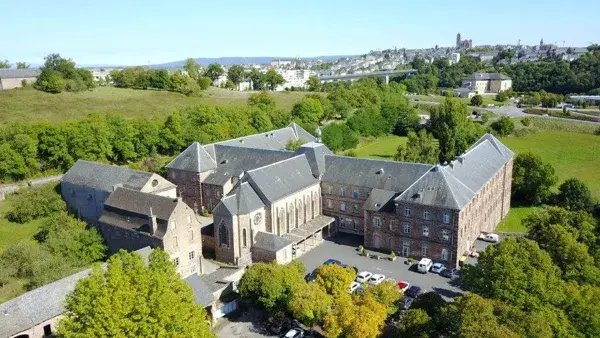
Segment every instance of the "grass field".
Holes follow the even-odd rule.
[[[174,110],[203,103],[214,105],[241,105],[245,104],[249,96],[256,92],[243,92],[226,90],[212,87],[203,92],[203,96],[199,98],[189,97],[178,93],[150,90],[139,90],[108,87],[100,87],[91,91],[76,93],[70,93],[50,94],[29,88],[12,90],[0,92],[0,123],[7,123],[19,121],[37,121],[44,120],[52,122],[58,122],[83,117],[92,112],[106,113],[115,112],[122,114],[126,117],[149,116],[155,115],[160,116],[170,113]],[[303,92],[273,92],[269,93],[274,97],[278,108],[290,109],[296,101],[307,94]]]
[[[6,246],[10,244],[13,244],[25,239],[32,239],[34,234],[38,232],[40,225],[44,222],[44,218],[21,224],[11,222],[4,217],[4,215],[7,211],[9,206],[6,200],[4,201],[0,201],[0,254]]]
[[[412,95],[408,98],[416,99],[423,102],[441,102],[445,100],[445,96],[437,95]],[[495,100],[495,96],[482,95],[483,101],[483,106],[490,104],[498,105],[503,104]],[[469,105],[472,99],[466,98],[456,98],[465,104]]]
[[[522,219],[523,219],[538,209],[534,207],[512,207],[507,215],[498,226],[496,229],[497,232],[526,232],[527,230],[521,223]]]
[[[357,157],[361,157],[377,159],[392,160],[396,152],[398,145],[402,144],[406,144],[407,138],[393,135],[389,135],[387,136],[381,137],[374,140],[361,140],[362,146],[361,144],[356,148],[354,150]]]
[[[530,151],[539,154],[545,162],[551,163],[554,167],[559,180],[558,184],[567,179],[574,177],[583,180],[591,190],[594,197],[600,200],[600,137],[595,135],[560,131],[540,131],[523,137],[507,137],[500,139],[504,144],[517,153],[527,152]]]

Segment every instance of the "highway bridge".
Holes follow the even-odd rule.
[[[318,77],[321,83],[341,81],[355,81],[363,78],[376,77],[381,77],[385,79],[385,83],[388,84],[390,79],[388,78],[403,75],[409,76],[418,71],[414,69],[407,69],[409,70],[404,70],[382,71],[365,73],[349,74],[342,75],[324,76]]]

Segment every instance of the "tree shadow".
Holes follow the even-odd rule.
[[[440,295],[444,297],[451,298],[453,298],[452,299],[456,297],[463,296],[464,294],[463,292],[459,292],[443,288],[433,287],[433,290]]]
[[[393,156],[388,154],[380,154],[372,153],[374,154],[369,154],[369,156],[384,158],[393,158]]]

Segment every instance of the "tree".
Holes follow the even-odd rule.
[[[220,64],[214,63],[208,66],[205,72],[205,76],[210,78],[213,82],[217,80],[220,76],[224,74],[224,70]]]
[[[171,75],[171,79],[172,87],[173,91],[179,92],[188,96],[201,96],[201,89],[197,83],[190,77],[185,75],[179,71],[177,71]]]
[[[403,338],[426,338],[431,336],[427,333],[431,330],[431,318],[424,310],[411,308],[406,311],[403,316],[402,321],[398,325],[394,337]]]
[[[350,149],[355,148],[359,142],[359,138],[356,132],[350,129],[346,124],[331,123],[323,128],[322,133],[322,140],[325,145],[330,149],[334,151]]]
[[[66,210],[66,205],[61,196],[57,193],[55,184],[48,184],[48,185],[37,187],[22,188],[9,197],[8,201],[9,205],[9,209],[5,216],[12,222],[21,223],[25,223],[42,217],[46,217],[58,212]]]
[[[514,131],[514,127],[515,129],[514,123],[510,117],[508,117],[504,116],[499,119],[491,124],[491,128],[495,131],[496,131],[498,135],[502,136],[506,136],[512,134]]]
[[[387,308],[376,300],[371,294],[358,296],[352,299],[347,293],[337,299],[333,309],[325,316],[323,327],[327,337],[356,337],[375,338],[381,334],[384,326],[387,315]]]
[[[498,102],[505,102],[508,98],[508,94],[505,92],[501,92],[496,95],[495,100]]]
[[[255,128],[259,132],[265,132],[273,129],[273,125],[271,121],[267,112],[259,109],[253,109],[251,115],[251,120],[250,125]]]
[[[274,90],[277,86],[285,83],[285,80],[282,75],[277,72],[277,71],[273,69],[269,69],[263,76],[262,78],[262,82],[267,85],[270,90]]]
[[[58,333],[61,337],[102,336],[141,337],[153,336],[198,337],[214,337],[206,321],[207,314],[203,308],[195,304],[192,290],[176,273],[175,268],[168,255],[160,249],[155,249],[150,255],[147,268],[142,257],[135,253],[120,252],[109,259],[106,271],[99,267],[95,267],[87,278],[80,280],[72,293],[67,296],[65,317],[59,324]]]
[[[302,98],[295,103],[292,109],[292,117],[302,122],[309,123],[319,123],[323,117],[324,113],[323,108],[319,100],[311,98]]]
[[[304,283],[293,291],[289,304],[289,309],[293,316],[306,325],[310,327],[322,321],[323,317],[327,314],[333,302],[333,297],[325,292],[325,291],[318,283]]]
[[[25,62],[17,62],[16,65],[17,69],[26,69],[30,68],[30,64],[29,64]]]
[[[276,108],[276,103],[274,98],[265,91],[261,91],[260,93],[253,94],[248,98],[247,103],[249,106],[256,107],[262,110],[266,111],[270,111]]]
[[[585,212],[581,211],[571,211],[556,207],[548,207],[530,214],[522,220],[522,224],[528,229],[529,236],[533,238],[541,238],[545,236],[542,232],[546,231],[551,225],[559,225],[565,228],[568,232],[574,236],[576,240],[586,245],[590,248],[595,248],[597,239],[596,222],[592,216]]]
[[[555,184],[557,180],[554,169],[551,164],[543,162],[540,156],[532,153],[523,153],[516,156],[513,169],[512,194],[512,201],[518,204],[529,205],[536,205],[542,203],[547,200],[550,195],[550,188]]]
[[[422,163],[428,163],[433,164],[438,161],[439,152],[435,145],[434,140],[432,135],[427,133],[426,129],[421,129],[418,134],[412,131],[408,132],[408,139],[406,145],[400,144],[397,149],[397,152],[394,156],[394,160],[403,162]]]
[[[309,91],[320,91],[322,86],[321,87],[321,83],[317,76],[310,76],[307,81],[307,87]]]
[[[296,140],[290,139],[286,145],[285,149],[289,151],[295,151],[299,149],[302,145],[306,143],[306,141],[301,139]]]
[[[5,59],[4,61],[0,60],[0,69],[11,68],[12,65],[11,64],[9,61]]]
[[[167,69],[158,69],[154,70],[149,70],[149,87],[159,89],[166,90],[170,90],[172,86],[171,77]]]
[[[11,180],[20,180],[26,177],[29,171],[22,156],[14,150],[12,148],[9,143],[3,143],[0,147],[0,177]]]
[[[201,76],[197,81],[197,82],[200,87],[200,89],[205,90],[209,88],[212,83],[212,82],[211,78],[205,76]]]
[[[244,68],[240,65],[232,65],[228,70],[227,75],[227,79],[235,84],[236,88],[239,88],[239,84],[245,79],[246,73]]]
[[[263,75],[258,68],[253,68],[246,74],[246,78],[250,80],[252,82],[253,90],[263,90],[264,79]]]
[[[471,105],[479,107],[480,106],[483,104],[483,99],[481,95],[477,94],[471,98]]]
[[[385,281],[380,284],[372,287],[368,287],[365,291],[365,295],[372,295],[375,300],[380,303],[384,305],[387,309],[388,315],[392,315],[398,311],[398,303],[403,297],[402,293],[398,292],[398,287],[395,282],[389,281]]]
[[[194,80],[198,80],[200,77],[200,65],[192,58],[187,58],[183,67],[183,68],[186,72],[188,76]]]
[[[328,265],[322,265],[317,269],[316,283],[322,287],[326,292],[336,298],[343,294],[347,294],[349,286],[356,277],[354,270],[350,268],[346,268],[336,264],[330,264]]]
[[[64,81],[60,73],[56,71],[49,69],[42,69],[36,81],[36,87],[40,90],[51,93],[61,93],[64,88]]]
[[[590,190],[584,182],[576,178],[570,178],[563,182],[558,188],[558,192],[555,196],[554,200],[557,205],[570,210],[579,211],[585,211],[589,212],[592,210],[595,203]]]

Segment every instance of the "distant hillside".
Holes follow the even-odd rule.
[[[231,57],[209,58],[198,58],[194,59],[202,66],[206,66],[212,63],[218,63],[223,65],[244,64],[267,64],[274,60],[292,60],[296,58],[292,57],[277,57],[259,56],[257,57]],[[347,56],[335,55],[330,56],[323,56],[300,58],[300,59],[309,61],[322,60],[329,61],[338,60],[338,59]],[[179,68],[183,66],[185,62],[185,60],[153,65],[153,67],[169,68]]]

